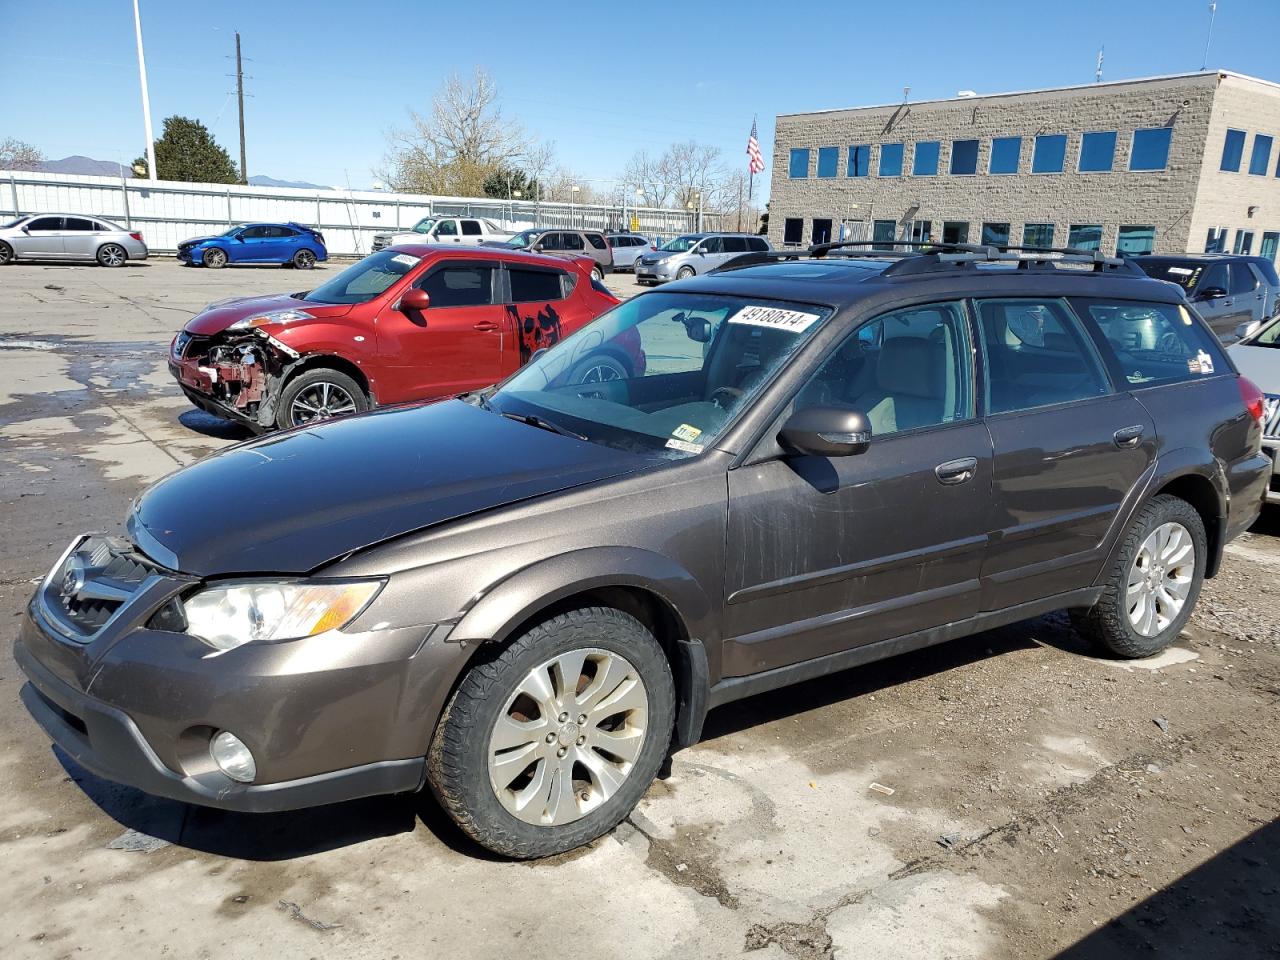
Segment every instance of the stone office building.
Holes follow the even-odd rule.
[[[1217,71],[1008,94],[974,95],[964,91],[958,98],[777,116],[768,235],[776,246],[800,246],[837,239],[905,239],[1075,247],[1132,253],[1230,251],[1276,257],[1280,226],[1280,84],[1228,72]]]

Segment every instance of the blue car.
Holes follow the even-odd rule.
[[[231,264],[252,263],[275,263],[309,270],[318,261],[327,261],[327,251],[323,236],[318,230],[293,222],[280,224],[256,223],[236,226],[219,235],[185,240],[178,247],[178,259],[189,265],[201,265],[215,269]]]

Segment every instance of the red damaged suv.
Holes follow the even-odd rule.
[[[187,324],[171,343],[169,368],[190,400],[204,411],[239,421],[258,431],[360,412],[380,405],[450,396],[493,384],[517,370],[537,351],[572,333],[620,301],[590,276],[595,262],[492,249],[405,245],[375,252],[311,291],[213,302]],[[593,355],[592,368],[576,372],[578,382],[624,378],[643,373],[644,358],[637,346],[626,355],[604,358]]]

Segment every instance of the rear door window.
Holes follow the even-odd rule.
[[[90,220],[82,218],[66,217],[64,229],[68,231],[87,232],[91,232],[96,229],[95,224]]]
[[[742,253],[747,251],[747,247],[746,238],[740,237],[725,237],[723,240],[723,249],[725,253]]]
[[[585,234],[592,247],[603,251],[607,246],[603,237],[598,234]]]
[[[767,243],[762,237],[750,237],[748,240],[749,249],[753,251],[767,251],[769,248]]]
[[[561,233],[562,245],[561,249],[573,251],[580,251],[585,249],[585,245],[581,234],[575,233]]]
[[[461,220],[462,234],[468,236],[477,236],[482,235],[483,231],[479,222],[475,220]]]
[[[1232,295],[1246,294],[1254,291],[1257,286],[1257,279],[1246,262],[1235,262],[1230,265],[1230,274],[1231,282],[1227,292]]]
[[[565,294],[564,274],[560,271],[518,268],[509,268],[508,273],[511,291],[511,302],[518,303],[552,301],[562,299]]]
[[[987,413],[994,414],[1064,403],[1105,395],[1110,389],[1095,350],[1079,319],[1073,315],[1063,300],[1021,298],[977,301],[978,325],[984,360]]]
[[[1077,313],[1093,321],[1101,333],[1110,354],[1113,374],[1118,382],[1137,388],[1191,380],[1227,370],[1225,360],[1216,339],[1182,305],[1074,297],[1071,302]]]
[[[439,268],[430,273],[419,285],[430,297],[429,309],[488,305],[495,303],[493,292],[493,281],[494,267],[486,264],[456,264]]]

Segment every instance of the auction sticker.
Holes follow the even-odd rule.
[[[676,439],[668,439],[665,445],[667,448],[695,454],[702,452],[703,448],[702,444],[688,442]]]
[[[795,332],[802,332],[821,317],[816,314],[759,305],[746,306],[729,318],[729,322]]]
[[[1204,375],[1214,373],[1214,366],[1212,357],[1201,349],[1196,356],[1188,359],[1188,367],[1190,372]]]
[[[405,254],[396,254],[391,258],[393,262],[409,267],[413,267],[418,263],[420,258]]]

